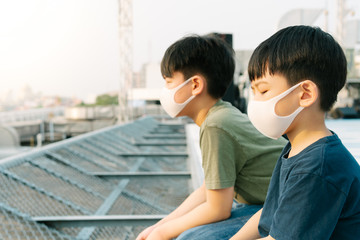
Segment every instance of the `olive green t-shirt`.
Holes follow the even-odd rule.
[[[242,202],[250,204],[263,204],[265,199],[272,172],[276,162],[283,148],[287,141],[283,138],[275,140],[266,137],[256,130],[248,119],[247,115],[242,113],[237,109],[227,102],[219,100],[208,112],[205,120],[200,127],[200,146],[203,160],[202,164],[204,171],[206,189],[221,189],[234,186],[235,194],[235,198],[238,202]]]

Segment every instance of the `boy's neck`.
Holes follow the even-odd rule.
[[[325,123],[325,114],[316,116],[309,114],[309,118],[302,116],[296,123],[293,129],[286,134],[291,144],[291,149],[289,155],[289,157],[295,156],[307,147],[322,138],[333,135],[326,126]]]
[[[203,122],[204,122],[209,111],[211,107],[212,107],[220,100],[209,97],[208,98],[204,100],[204,99],[200,101],[194,102],[193,107],[193,114],[188,116],[199,126],[201,126]]]

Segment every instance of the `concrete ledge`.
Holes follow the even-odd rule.
[[[195,124],[187,124],[185,127],[186,132],[187,146],[189,155],[188,160],[188,165],[190,169],[193,188],[196,189],[201,186],[204,180],[204,176],[202,166],[202,159],[200,147],[200,138],[199,134],[200,128]]]
[[[143,177],[189,177],[191,176],[190,172],[93,172],[92,175],[100,177],[105,177],[124,178],[129,178],[134,177],[136,178]]]
[[[49,226],[56,227],[88,227],[95,226],[93,227],[108,226],[127,226],[132,225],[130,226],[139,225],[149,225],[154,224],[166,216],[167,215],[108,215],[104,216],[52,216],[38,217],[34,217],[31,219],[39,223],[43,223]]]

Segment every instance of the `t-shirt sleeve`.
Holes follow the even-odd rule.
[[[221,189],[230,187],[234,186],[236,178],[235,159],[235,144],[233,139],[228,133],[221,129],[216,127],[207,127],[203,132],[200,140],[203,163],[202,163],[204,171],[205,181],[206,187],[209,189]]]
[[[280,189],[283,188],[283,193],[279,199],[279,205],[274,215],[269,235],[278,240],[287,239],[295,240],[298,239],[329,239],[334,229],[341,212],[342,207],[346,199],[346,195],[329,182],[318,176],[310,174],[297,174],[288,178],[284,186],[280,186]]]

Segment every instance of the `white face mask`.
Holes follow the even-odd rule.
[[[189,78],[188,80],[176,87],[171,89],[164,87],[162,90],[160,98],[160,102],[165,111],[173,118],[177,116],[180,112],[191,100],[195,98],[195,95],[193,95],[186,100],[185,102],[181,103],[177,103],[174,98],[177,91],[184,86],[190,81],[193,79]]]
[[[300,107],[296,109],[293,113],[287,116],[281,116],[277,115],[275,111],[275,107],[279,100],[280,100],[286,96],[299,86],[303,82],[300,82],[282,93],[266,101],[260,101],[250,100],[248,106],[248,116],[250,120],[257,130],[269,138],[276,139],[283,135],[286,130],[291,124],[295,118],[300,112],[305,107]]]

